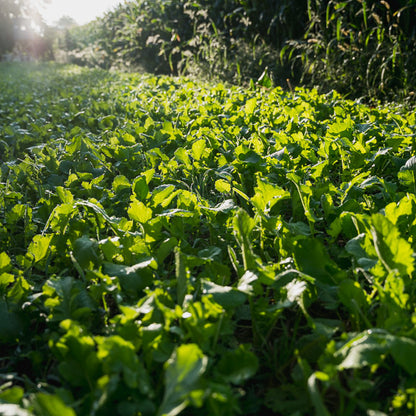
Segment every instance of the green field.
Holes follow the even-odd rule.
[[[314,90],[297,89],[291,93],[254,86],[250,89],[198,83],[187,79],[109,72],[64,65],[0,64],[0,414],[21,416],[126,415],[267,415],[416,415],[416,295],[415,272],[416,198],[415,114],[395,106],[370,108],[332,93],[320,95]]]

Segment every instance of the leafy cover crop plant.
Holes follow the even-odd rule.
[[[0,210],[0,413],[22,415],[242,415],[258,414],[295,415],[407,415],[415,412],[416,389],[415,270],[416,196],[415,115],[402,113],[399,109],[371,108],[340,98],[335,92],[325,96],[299,88],[292,94],[276,89],[209,86],[174,78],[118,74],[70,67],[1,65],[0,70],[0,141],[1,151]]]

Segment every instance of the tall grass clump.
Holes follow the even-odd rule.
[[[289,41],[282,51],[281,56],[294,72],[299,74],[299,83],[317,86],[322,90],[336,89],[345,95],[356,98],[365,95],[369,98],[377,98],[392,99],[398,95],[402,98],[412,97],[412,91],[415,87],[414,71],[416,67],[416,58],[414,52],[416,45],[416,1],[334,0],[309,0],[308,5],[308,24],[303,38]]]

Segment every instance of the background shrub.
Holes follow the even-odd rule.
[[[123,4],[91,24],[78,28],[72,28],[65,34],[67,41],[61,42],[60,48],[70,52],[69,57],[72,62],[96,65],[106,68],[113,66],[162,74],[184,74],[207,78],[224,80],[234,83],[247,83],[252,79],[257,80],[265,70],[276,85],[288,86],[302,84],[324,92],[335,89],[351,98],[362,97],[370,99],[412,98],[415,80],[416,59],[414,55],[416,44],[416,0],[342,0],[295,0],[222,0],[157,0],[153,1],[135,0]]]

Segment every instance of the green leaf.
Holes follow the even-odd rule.
[[[257,105],[257,100],[256,98],[252,98],[248,100],[247,101],[245,105],[245,112],[248,116],[249,115],[253,114]]]
[[[158,410],[157,416],[176,416],[189,404],[191,392],[198,389],[198,381],[205,371],[207,364],[207,358],[196,344],[185,344],[178,347],[167,362],[165,366],[165,390],[163,400]]]
[[[98,250],[98,245],[97,241],[86,236],[82,236],[75,241],[73,247],[73,254],[78,263],[82,269],[91,269],[99,263]]]
[[[227,352],[223,354],[218,364],[218,370],[226,381],[235,384],[240,384],[255,375],[259,366],[258,358],[248,349],[249,347],[245,345],[240,345],[236,350]]]
[[[137,389],[144,395],[151,393],[151,386],[148,374],[139,359],[134,346],[132,342],[128,341],[117,335],[107,337],[101,337],[97,339],[98,345],[98,351],[97,356],[103,366],[105,373],[113,375],[121,373],[124,382],[130,389]]]
[[[71,408],[65,405],[61,398],[56,395],[47,394],[43,393],[37,393],[35,397],[33,405],[35,410],[39,415],[46,416],[76,416],[75,411]]]
[[[172,200],[177,194],[179,191],[174,192],[175,190],[175,185],[165,184],[165,185],[161,185],[154,189],[152,193],[152,200],[153,206],[158,207],[156,206],[161,205],[163,208],[167,207]]]
[[[17,386],[13,386],[13,387],[7,389],[0,392],[0,401],[9,403],[18,404],[19,404],[22,399],[24,396],[24,389],[21,387]],[[0,414],[2,414],[1,412],[0,410]]]
[[[180,147],[180,148],[177,149],[174,154],[176,159],[180,162],[181,162],[185,165],[187,169],[191,169],[192,167],[192,165],[189,158],[188,151],[185,149]]]
[[[254,273],[250,271],[246,271],[242,277],[240,279],[238,283],[238,290],[244,293],[248,294],[252,294],[254,290],[253,287],[253,283],[257,281],[258,281],[258,276]]]
[[[169,133],[173,133],[173,127],[172,123],[168,121],[164,121],[163,124],[163,129],[164,131]]]
[[[162,264],[165,259],[169,254],[173,252],[175,247],[178,245],[178,241],[176,237],[173,237],[166,239],[162,242],[158,248],[156,254],[158,264]]]
[[[270,88],[273,86],[273,82],[269,75],[268,74],[268,68],[266,68],[257,81],[257,84],[266,88]]]
[[[125,189],[130,189],[131,185],[128,179],[123,175],[118,175],[120,176],[116,176],[113,182],[112,187],[114,191],[114,192],[118,193]]]
[[[392,339],[388,333],[384,331],[373,332],[373,330],[369,330],[358,335],[349,341],[335,353],[335,357],[341,357],[342,361],[338,366],[339,369],[344,369],[361,368],[363,367],[381,363],[383,359],[383,354],[389,353]]]
[[[359,283],[354,281],[350,279],[345,279],[340,283],[339,287],[338,294],[342,303],[353,313],[358,313],[361,308],[365,308],[368,306],[366,294],[359,284]]]
[[[148,207],[142,202],[135,199],[131,202],[131,203],[127,211],[130,218],[135,221],[142,223],[145,223],[149,221],[152,217],[152,209]]]
[[[218,179],[220,180],[216,180],[215,185],[216,190],[219,192],[224,193],[228,193],[231,191],[231,187],[230,183],[222,179]]]
[[[416,172],[416,156],[413,156],[407,160],[405,164],[401,167],[400,171],[411,171]]]
[[[206,141],[203,139],[202,139],[195,141],[192,145],[192,156],[195,160],[199,161],[206,147]]]
[[[0,276],[0,289],[2,288],[6,288],[9,284],[14,282],[15,280],[15,276],[9,273],[1,273]]]
[[[5,252],[1,252],[0,255],[0,273],[6,272],[10,270],[11,268],[11,260],[9,256]]]
[[[53,234],[46,235],[35,235],[32,240],[28,248],[28,254],[32,255],[35,263],[40,261],[44,259],[47,254],[49,249],[50,243],[53,237]]]
[[[232,287],[228,286],[222,286],[208,280],[202,278],[202,285],[203,293],[208,295],[212,295],[215,302],[228,309],[230,308],[234,308],[243,304],[247,298],[246,294]]]
[[[61,199],[62,203],[67,204],[72,204],[74,200],[74,198],[72,194],[69,190],[62,187],[63,186],[57,186],[55,190],[60,199]]]
[[[251,199],[251,201],[256,208],[262,213],[266,213],[267,214],[276,203],[282,200],[290,198],[290,193],[287,191],[276,185],[271,184],[260,178],[257,178],[257,186],[255,189],[255,195]]]
[[[228,199],[218,204],[214,207],[209,207],[201,206],[201,209],[204,209],[210,211],[223,213],[227,213],[233,209],[236,208],[236,205],[232,199]]]
[[[371,233],[378,258],[389,273],[396,268],[400,276],[411,276],[415,268],[414,263],[413,250],[411,246],[406,240],[402,238],[398,229],[382,214],[373,214],[371,218],[372,228]]]
[[[122,265],[105,262],[103,264],[103,269],[104,273],[111,277],[116,277],[119,279],[122,289],[132,296],[136,295],[147,286],[151,284],[153,277],[153,272],[147,268],[156,268],[157,266],[155,259],[150,257],[141,261],[131,266]]]
[[[248,270],[254,267],[255,260],[254,259],[254,254],[252,250],[251,239],[251,233],[254,228],[256,223],[254,219],[251,218],[247,212],[240,208],[237,213],[233,219],[233,228],[236,239],[242,250],[244,268]]]
[[[82,284],[80,280],[77,280],[71,276],[50,278],[43,287],[43,292],[45,299],[44,306],[50,310],[50,314],[49,319],[53,321],[60,321],[66,319],[82,319],[89,316],[96,309],[96,305],[91,298],[88,292]]]
[[[401,366],[404,370],[412,376],[416,374],[416,364],[415,360],[416,352],[416,341],[412,339],[403,337],[395,337],[391,345],[391,353],[393,357],[397,364]]]
[[[315,278],[319,281],[328,284],[332,284],[337,283],[343,280],[345,276],[345,272],[339,268],[337,264],[331,259],[324,245],[320,240],[313,238],[303,238],[294,242],[293,254],[300,271]]]
[[[141,176],[134,180],[132,188],[135,195],[139,201],[144,201],[146,198],[149,192],[149,187],[145,177]]]

